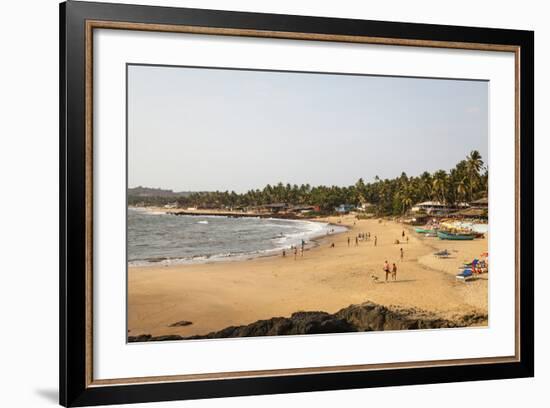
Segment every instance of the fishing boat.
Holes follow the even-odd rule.
[[[416,229],[415,227],[415,232],[420,234],[424,234],[429,232],[433,232],[433,229],[429,229],[424,227],[417,227]]]
[[[437,235],[441,240],[472,240],[475,238],[475,234],[465,233],[454,233],[446,231],[439,231],[438,230]]]

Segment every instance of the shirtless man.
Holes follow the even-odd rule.
[[[383,269],[385,273],[385,279],[386,283],[388,281],[388,277],[390,273],[390,267],[388,262],[387,259],[384,263]]]

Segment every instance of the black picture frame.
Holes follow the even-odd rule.
[[[79,406],[129,403],[329,390],[528,377],[534,375],[534,32],[528,31],[328,18],[129,5],[68,1],[60,5],[60,226],[60,403],[65,406]],[[505,45],[518,46],[521,68],[519,78],[519,129],[521,141],[516,164],[520,169],[521,210],[519,214],[520,275],[519,300],[519,361],[505,363],[448,365],[361,371],[334,372],[246,378],[94,386],[87,383],[86,362],[87,333],[86,318],[88,302],[85,270],[86,260],[86,104],[86,23],[90,20],[210,27],[333,35],[362,36],[397,39]]]

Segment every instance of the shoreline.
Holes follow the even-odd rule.
[[[128,209],[139,209],[151,212],[160,212],[171,215],[182,216],[222,216],[232,218],[258,218],[292,220],[315,220],[315,218],[310,218],[294,214],[282,213],[269,213],[241,212],[221,210],[198,210],[200,209],[189,210],[159,207],[154,206],[148,207],[128,206]]]
[[[455,280],[457,266],[487,250],[487,238],[470,241],[447,241],[433,240],[416,235],[411,227],[393,221],[372,219],[356,220],[351,216],[327,217],[318,221],[348,227],[346,232],[316,238],[316,245],[294,260],[293,256],[270,256],[232,262],[217,262],[163,266],[159,265],[128,268],[128,336],[147,334],[154,336],[175,335],[184,337],[205,335],[232,326],[241,326],[277,316],[290,316],[297,311],[321,311],[332,313],[353,304],[361,304],[368,301],[388,307],[403,307],[427,311],[447,320],[452,320],[469,313],[488,314],[488,275],[480,276],[466,284]],[[398,265],[397,281],[385,283],[382,265],[385,259]],[[433,256],[434,249],[450,249],[452,256],[447,259],[439,259]],[[355,245],[354,238],[361,232],[371,232],[371,241],[360,241]],[[409,243],[394,244],[404,229],[410,239]],[[405,250],[405,258],[400,262],[398,249],[402,246]],[[190,323],[184,326],[173,326],[182,320]],[[374,247],[373,238],[378,235],[378,245]],[[346,244],[349,236],[351,245]]]
[[[256,259],[281,256],[281,252],[285,250],[289,251],[288,256],[293,256],[290,252],[291,248],[286,246],[252,252],[237,254],[230,254],[198,255],[186,258],[169,258],[152,261],[148,259],[128,261],[128,267],[135,268],[157,266],[186,265],[216,263],[248,261]],[[276,220],[293,221],[307,223],[316,223],[340,229],[340,231],[329,232],[321,231],[307,239],[303,251],[307,251],[318,246],[324,237],[326,238],[347,232],[350,228],[344,225],[327,221],[319,217],[315,218],[307,218],[301,217],[297,218],[275,217],[271,215],[268,217],[256,217],[249,213],[248,215],[243,217],[237,214],[229,216],[222,212],[216,213],[209,212],[175,213],[167,209],[159,207],[128,207],[129,209],[140,210],[154,214],[162,213],[166,215],[201,217],[258,218],[268,220]]]

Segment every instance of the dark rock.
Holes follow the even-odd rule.
[[[152,337],[150,334],[139,334],[141,335],[133,336],[128,336],[128,342],[141,342],[150,341]]]
[[[302,311],[294,313],[289,317],[275,317],[270,319],[257,321],[248,325],[232,326],[204,335],[199,335],[184,337],[176,335],[160,336],[155,337],[148,335],[130,336],[128,341],[161,341],[168,340],[201,339],[287,335],[338,333],[369,331],[407,330],[463,327],[482,324],[487,321],[487,314],[470,313],[451,320],[444,319],[434,314],[416,309],[401,309],[394,307],[390,308],[370,302],[366,302],[359,305],[351,305],[333,314],[320,311]]]
[[[174,323],[169,325],[169,327],[181,327],[190,325],[194,324],[192,322],[184,320]]]
[[[381,305],[375,304],[371,302],[367,302],[360,305],[352,305],[337,312],[336,316],[346,320],[354,325],[360,331],[378,331],[401,330],[427,329],[440,328],[457,327],[456,323],[425,313],[419,313],[416,309],[393,310]]]
[[[179,340],[183,340],[186,338],[179,335],[163,335],[165,336],[161,336],[151,337],[150,341],[168,341]]]

